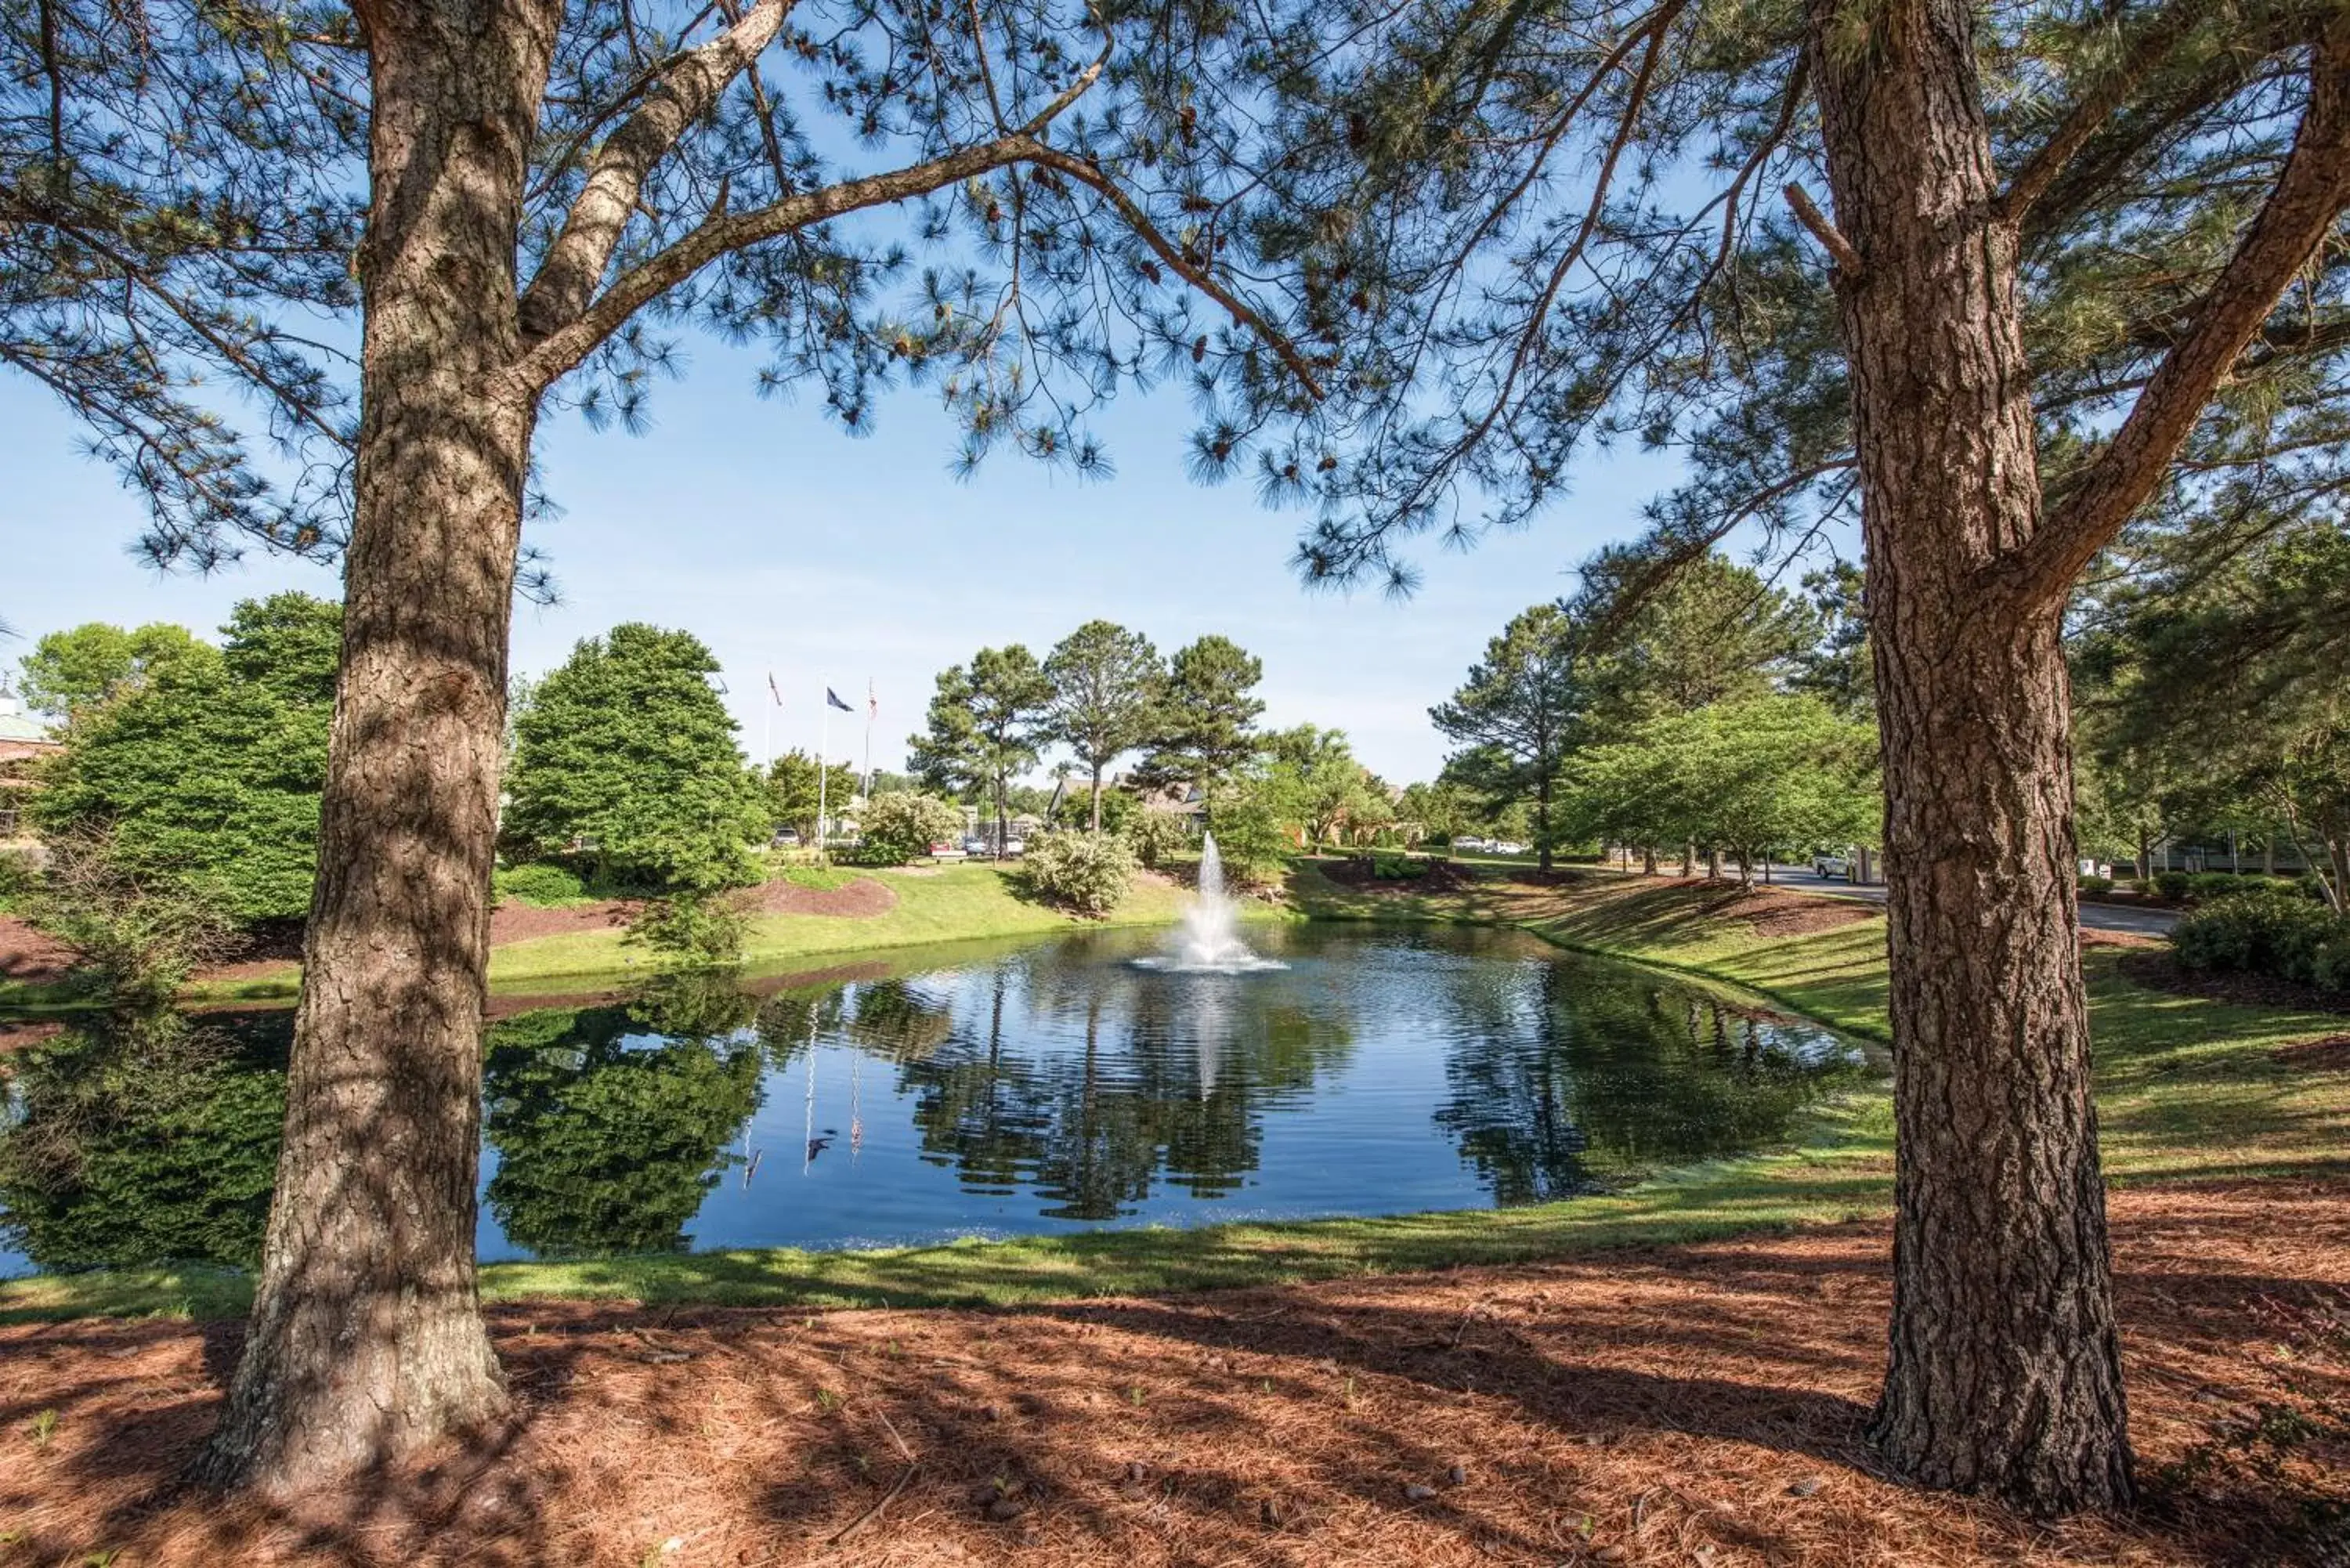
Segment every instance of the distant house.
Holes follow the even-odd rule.
[[[0,690],[0,841],[20,836],[23,800],[34,783],[31,773],[39,760],[62,751],[62,745],[47,726],[26,713],[17,697]]]
[[[1196,828],[1206,819],[1207,805],[1204,792],[1192,783],[1174,781],[1160,784],[1146,784],[1136,782],[1128,775],[1120,775],[1110,783],[1136,793],[1144,810],[1150,813],[1180,816]]]

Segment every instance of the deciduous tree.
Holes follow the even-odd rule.
[[[197,641],[186,628],[169,623],[151,623],[129,630],[105,623],[94,622],[44,636],[20,662],[19,694],[30,710],[61,719],[82,710],[92,708],[141,683],[150,670],[193,652]]]

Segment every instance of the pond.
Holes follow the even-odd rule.
[[[1800,1108],[1876,1073],[1860,1050],[1822,1028],[1738,1007],[1710,992],[1503,932],[1304,925],[1251,936],[1287,968],[1247,974],[1153,972],[1131,962],[1163,938],[1106,932],[938,961],[906,973],[881,961],[777,982],[660,981],[630,997],[520,1011],[492,1024],[487,1044],[480,1251],[485,1260],[779,1246],[837,1248],[1131,1225],[1391,1213],[1530,1203],[1604,1191],[1651,1173],[1779,1141]],[[14,1056],[0,1152],[0,1273],[181,1260],[248,1264],[256,1257],[276,1157],[288,1014],[156,1015],[79,1028]]]

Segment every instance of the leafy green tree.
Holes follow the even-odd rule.
[[[185,628],[170,623],[150,623],[130,631],[106,623],[94,622],[44,636],[20,662],[19,694],[30,710],[59,719],[96,706],[140,684],[151,670],[172,660],[196,655],[201,645]]]
[[[1157,721],[1166,670],[1149,639],[1106,620],[1095,619],[1082,626],[1050,650],[1042,669],[1051,689],[1043,731],[1048,737],[1068,746],[1090,774],[1090,831],[1100,833],[1103,773],[1118,757],[1147,742]]]
[[[1874,735],[1866,727],[1838,718],[1824,701],[1810,696],[1773,695],[1659,714],[1617,742],[1590,748],[1576,757],[1573,779],[1586,819],[1597,832],[1629,842],[1651,843],[1679,838],[1731,850],[1739,862],[1741,885],[1752,886],[1753,868],[1774,847],[1842,841],[1863,835],[1878,810]]]
[[[173,879],[207,890],[231,914],[244,920],[298,918],[309,909],[317,861],[320,799],[332,717],[338,606],[296,593],[238,603],[224,628],[224,649],[193,643],[151,667],[117,699],[84,711],[67,730],[67,745],[33,802],[34,821],[47,836],[102,834],[115,870],[136,880]]]
[[[1159,784],[1180,782],[1195,785],[1212,805],[1220,785],[1250,762],[1259,747],[1254,727],[1265,706],[1253,693],[1263,676],[1262,662],[1225,637],[1209,634],[1173,653],[1148,755],[1136,772],[1145,781]]]
[[[1546,603],[1514,617],[1451,699],[1429,711],[1438,732],[1493,763],[1478,774],[1487,794],[1505,799],[1533,797],[1535,848],[1542,870],[1551,869],[1556,842],[1552,803],[1565,760],[1579,739],[1587,696],[1578,678],[1574,625],[1562,608]]]
[[[1475,808],[1460,784],[1440,780],[1434,783],[1415,783],[1406,786],[1397,804],[1399,820],[1409,842],[1442,840],[1448,846],[1455,836],[1471,830]]]
[[[909,739],[909,764],[932,788],[993,803],[999,849],[1008,834],[1008,793],[1013,776],[1035,765],[1046,738],[1053,684],[1024,645],[979,650],[967,668],[956,665],[939,674],[927,717],[928,730]]]
[[[1261,788],[1278,814],[1300,830],[1307,849],[1320,846],[1353,817],[1383,817],[1389,808],[1383,791],[1353,753],[1345,732],[1305,724],[1265,736],[1263,742],[1267,763]]]
[[[795,830],[804,845],[817,843],[819,807],[828,803],[835,810],[847,805],[857,793],[857,774],[845,763],[837,763],[820,772],[816,757],[795,748],[772,760],[764,781],[766,805],[774,827]]]
[[[577,644],[569,659],[534,687],[530,706],[516,718],[504,832],[535,857],[582,853],[608,882],[659,890],[708,891],[757,882],[760,867],[750,847],[767,839],[768,811],[758,781],[746,768],[737,744],[735,722],[708,680],[719,668],[705,644],[691,634],[632,622]]]

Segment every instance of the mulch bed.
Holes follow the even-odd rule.
[[[2245,1461],[2256,1407],[2340,1414],[2350,1386],[2350,1215],[2338,1185],[2280,1182],[2127,1189],[2112,1198],[2135,1441],[2149,1500],[2135,1513],[2034,1526],[1990,1503],[1906,1490],[1875,1474],[1860,1432],[1883,1366],[1888,1235],[1879,1224],[1526,1265],[1016,1311],[650,1311],[521,1303],[492,1314],[515,1397],[515,1420],[471,1448],[285,1509],[172,1494],[169,1482],[213,1422],[239,1334],[234,1324],[90,1322],[0,1330],[0,1563],[66,1563],[115,1550],[114,1564],[840,1564],[1396,1565],[1628,1563],[1721,1568],[1736,1565],[2173,1563],[2293,1561],[2300,1504],[2350,1503],[2350,1449],[2317,1441],[2289,1451],[2272,1478]]]
[[[895,890],[871,877],[860,877],[838,888],[827,889],[803,887],[780,878],[770,881],[744,895],[746,907],[756,913],[874,918],[895,909],[898,899]]]
[[[2350,1014],[2350,994],[2322,990],[2279,978],[2239,973],[2196,971],[2181,967],[2166,946],[2151,950],[2128,954],[2117,961],[2121,972],[2140,985],[2173,993],[2241,1004],[2303,1011]]]
[[[70,971],[73,951],[17,918],[0,915],[0,979],[47,984],[62,978]]]
[[[1315,863],[1316,869],[1330,881],[1356,891],[1399,896],[1455,893],[1489,880],[1472,869],[1446,860],[1428,860],[1423,873],[1416,877],[1382,879],[1376,875],[1375,862],[1367,858],[1322,859]]]

